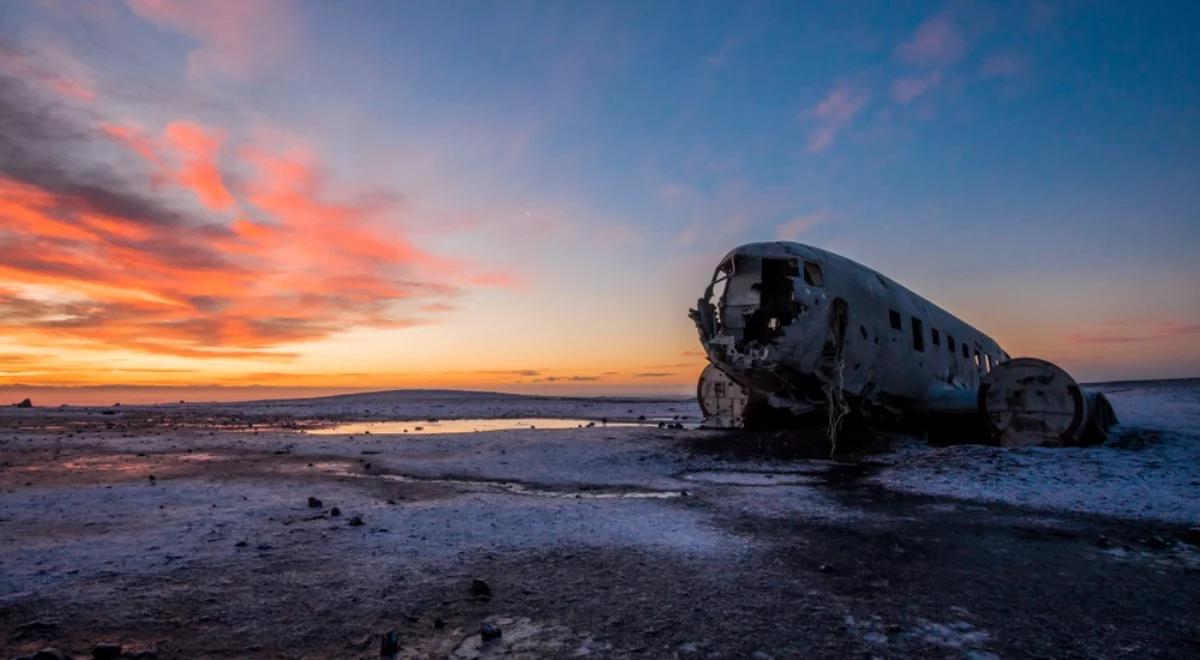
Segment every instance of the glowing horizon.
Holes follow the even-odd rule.
[[[801,240],[840,253],[887,274],[997,339],[1012,354],[1049,358],[1083,381],[1200,376],[1200,191],[1193,185],[1200,142],[1197,36],[1185,29],[1192,6],[1143,13],[1117,2],[1079,7],[1032,1],[992,7],[953,2],[871,12],[837,5],[748,7],[504,5],[448,6],[132,0],[12,5],[0,30],[0,385],[354,389],[457,388],[556,394],[687,393],[704,363],[687,311],[726,250],[753,240]]]

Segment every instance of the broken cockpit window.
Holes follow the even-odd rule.
[[[791,323],[799,312],[800,307],[794,300],[794,278],[800,274],[795,259],[762,258],[761,263],[761,279],[754,287],[760,295],[759,307],[748,316],[743,337],[747,340],[765,344],[782,335],[785,327]]]
[[[804,267],[803,274],[805,283],[811,286],[820,287],[824,287],[822,268],[818,263],[809,261],[804,261]]]
[[[706,300],[719,328],[722,324],[721,316],[725,301],[725,294],[729,278],[733,272],[734,266],[732,259],[728,259],[719,265],[714,272],[713,279],[706,293]]]

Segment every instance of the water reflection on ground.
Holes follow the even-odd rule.
[[[353,422],[338,424],[334,426],[308,430],[312,434],[446,434],[531,429],[535,430],[552,429],[657,426],[659,422],[607,422],[585,419],[527,418],[494,419],[459,419],[416,421],[364,422]]]

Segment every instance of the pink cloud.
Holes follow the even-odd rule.
[[[241,79],[249,79],[270,69],[284,59],[299,36],[300,21],[293,4],[275,0],[225,0],[205,2],[194,2],[187,0],[125,0],[130,9],[139,16],[165,29],[174,30],[198,42],[198,47],[188,54],[188,70],[191,77],[202,77],[214,73]]]
[[[1133,332],[1089,332],[1075,333],[1068,336],[1068,340],[1074,343],[1124,343],[1143,342],[1168,339],[1200,334],[1200,324],[1194,324],[1175,322],[1164,322],[1150,326],[1135,327]],[[1108,324],[1126,326],[1132,324]]]
[[[942,12],[922,22],[915,30],[909,39],[899,45],[896,50],[897,57],[906,64],[925,66],[944,66],[955,63],[965,55],[968,49],[968,42],[961,29],[948,12]]]
[[[942,72],[934,71],[926,75],[908,76],[899,77],[892,82],[890,90],[892,99],[898,103],[907,104],[928,93],[937,87],[942,82]]]
[[[840,131],[852,122],[863,109],[869,97],[868,93],[864,90],[845,83],[839,83],[816,105],[807,112],[808,117],[817,125],[809,135],[807,150],[811,153],[816,153],[824,150],[832,144]]]
[[[1023,54],[1014,52],[999,52],[985,58],[980,67],[980,73],[985,76],[992,77],[1018,77],[1027,75],[1032,67],[1032,63],[1029,57]]]
[[[778,226],[776,232],[776,237],[780,240],[795,240],[816,226],[829,221],[832,217],[831,213],[824,211],[819,211],[809,214],[798,216]]]

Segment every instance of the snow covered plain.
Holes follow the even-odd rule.
[[[695,402],[683,400],[540,398],[453,392],[402,392],[296,401],[76,409],[0,408],[0,657],[25,655],[51,645],[85,657],[95,642],[112,641],[146,657],[377,657],[382,632],[399,631],[403,657],[749,657],[931,656],[936,657],[1195,657],[1200,650],[1197,482],[1200,477],[1200,383],[1110,386],[1121,425],[1105,446],[1080,449],[936,448],[898,437],[898,448],[857,461],[785,460],[739,449],[737,434],[604,423],[646,420],[695,421]],[[509,430],[435,435],[311,433],[346,421],[532,417],[595,419],[595,427]],[[483,622],[504,628],[502,640],[485,644],[478,633]],[[468,588],[475,577],[490,583],[491,597],[472,596]]]
[[[876,482],[890,489],[969,500],[1001,502],[1034,508],[1183,523],[1200,524],[1200,380],[1181,380],[1096,386],[1110,398],[1120,422],[1103,446],[1076,448],[1029,448],[1011,449],[966,445],[932,448],[917,440],[903,441],[894,452],[880,458],[888,466],[873,477]]]

